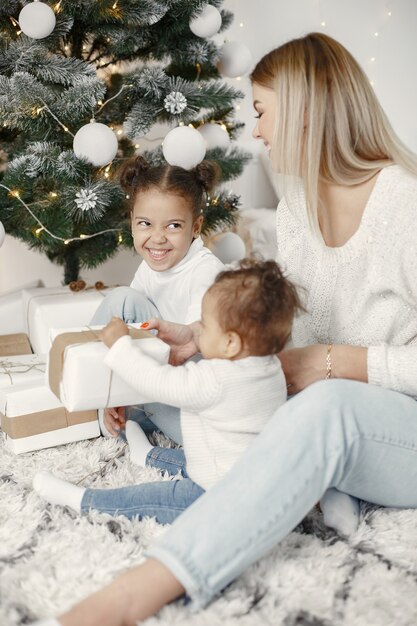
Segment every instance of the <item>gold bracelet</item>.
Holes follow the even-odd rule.
[[[329,379],[331,378],[332,370],[331,349],[332,351],[333,344],[329,344],[327,348],[326,361],[326,374],[325,379]]]

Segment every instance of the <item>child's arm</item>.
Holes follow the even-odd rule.
[[[191,362],[179,367],[160,363],[140,349],[140,342],[134,344],[130,336],[121,336],[112,346],[105,358],[105,363],[118,375],[132,387],[142,393],[150,402],[155,401],[194,411],[198,411],[209,406],[218,399],[221,389],[213,368],[209,361]]]
[[[199,350],[200,322],[196,321],[189,325],[185,325],[172,322],[168,322],[157,318],[152,318],[141,326],[149,330],[157,329],[159,338],[170,345],[171,349],[169,362],[173,365],[180,365],[200,351]]]

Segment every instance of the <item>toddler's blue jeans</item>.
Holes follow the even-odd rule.
[[[147,483],[119,488],[111,489],[86,489],[81,502],[81,512],[86,514],[91,508],[114,515],[123,515],[129,518],[155,517],[157,521],[163,524],[171,523],[198,498],[203,494],[204,490],[187,476],[185,465],[185,457],[182,449],[155,447],[148,454],[145,466],[156,467],[167,472],[172,476],[182,475],[181,479]]]

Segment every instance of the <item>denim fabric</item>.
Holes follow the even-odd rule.
[[[142,293],[129,287],[118,287],[109,293],[100,304],[89,325],[103,325],[108,323],[113,316],[119,317],[127,323],[139,323],[144,322],[152,317],[160,317],[159,311],[153,303]]]
[[[180,419],[180,410],[176,407],[159,403],[148,403],[144,405],[136,405],[127,407],[127,418],[136,421],[147,434],[157,430],[161,431],[176,443],[182,444],[182,437]]]
[[[293,529],[320,499],[330,486],[358,498],[384,506],[410,508],[417,508],[417,402],[409,396],[371,385],[348,380],[330,380],[319,382],[307,388],[280,407],[243,456],[224,478],[188,509],[147,553],[165,564],[184,586],[193,602],[193,608],[204,606],[222,589],[254,562],[264,555]]]
[[[176,475],[180,472],[186,477],[182,479],[148,483],[113,489],[86,489],[81,502],[81,512],[86,514],[91,508],[114,515],[123,515],[129,518],[155,517],[158,522],[162,524],[172,523],[182,512],[204,493],[203,489],[186,476],[184,452],[180,449],[157,448],[148,454],[147,465],[159,468],[166,471],[172,475]]]

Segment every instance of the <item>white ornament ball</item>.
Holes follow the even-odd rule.
[[[0,248],[3,244],[5,239],[5,230],[3,225],[1,221],[0,222]]]
[[[206,143],[202,135],[195,129],[188,126],[178,126],[169,132],[165,137],[163,143],[163,153],[164,157],[169,164],[181,167],[188,170],[193,168],[203,160],[206,152]]]
[[[73,145],[74,152],[78,158],[85,158],[93,165],[97,167],[101,167],[111,162],[117,154],[118,147],[118,143],[116,135],[109,127],[101,123],[93,122],[80,127],[74,138]]]
[[[206,141],[207,149],[213,149],[217,147],[224,148],[228,148],[230,144],[230,138],[228,132],[221,125],[214,123],[205,123],[198,128],[198,130]]]
[[[252,63],[252,56],[248,47],[244,44],[240,42],[231,41],[226,43],[221,47],[220,54],[219,68],[220,73],[227,77],[234,78],[241,76],[247,73],[251,67]]]
[[[213,236],[209,245],[211,250],[225,265],[233,262],[242,260],[246,255],[246,250],[244,242],[237,233],[229,232],[226,232]]]
[[[203,38],[210,37],[216,34],[220,29],[222,22],[222,18],[220,13],[217,8],[209,4],[207,4],[197,16],[189,21],[189,26],[191,31],[197,36]]]
[[[24,6],[20,12],[18,20],[20,28],[24,34],[33,39],[42,39],[51,34],[55,27],[56,23],[56,19],[55,14],[51,7],[44,3],[39,1],[35,1]]]

